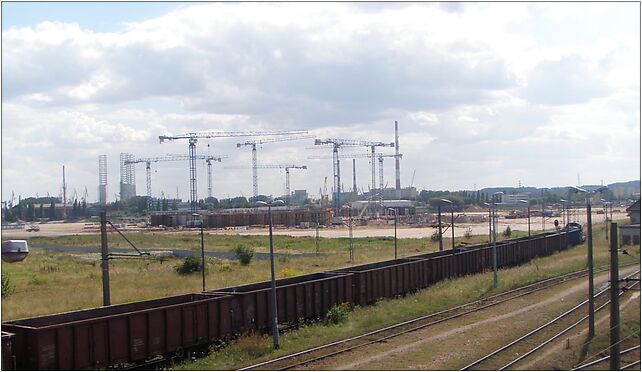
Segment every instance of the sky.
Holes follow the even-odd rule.
[[[108,201],[114,201],[119,190],[119,153],[131,153],[138,158],[188,153],[187,140],[160,143],[157,136],[209,131],[307,130],[314,137],[393,142],[395,121],[400,122],[401,185],[434,190],[469,190],[498,186],[566,186],[580,184],[603,184],[640,179],[640,3],[623,3],[152,3],[2,2],[2,199],[62,194],[62,165],[66,171],[68,195],[82,197],[86,188],[90,203],[97,199],[99,154],[107,154]],[[291,170],[291,189],[304,189],[317,198],[327,176],[328,193],[332,187],[332,159],[309,159],[331,155],[331,149],[314,147],[314,139],[259,145],[258,164],[307,165],[307,170]],[[213,197],[252,196],[251,148],[235,146],[249,138],[199,139],[196,153],[228,156],[213,166]],[[186,161],[152,164],[152,195],[189,199],[189,168]],[[283,169],[259,169],[259,194],[283,195],[286,175]],[[357,159],[357,187],[365,192],[372,186],[369,159]],[[199,199],[207,195],[207,167],[202,160],[197,165]],[[352,160],[343,158],[341,170],[343,189],[352,188]],[[394,159],[384,159],[384,186],[394,187]],[[136,166],[137,194],[145,195],[145,166]],[[364,148],[341,148],[341,154],[368,152]]]

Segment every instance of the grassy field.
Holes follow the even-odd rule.
[[[38,244],[81,246],[100,246],[100,235],[76,235],[58,237],[40,237],[29,239],[31,250],[28,258],[21,262],[2,265],[2,275],[8,277],[14,290],[12,295],[2,300],[2,321],[102,306],[102,286],[99,254],[74,254],[50,252],[35,248]],[[110,261],[111,302],[115,304],[202,291],[200,273],[189,275],[178,275],[175,269],[183,260],[174,258],[162,260],[145,258],[141,259],[118,259]],[[313,253],[316,249],[315,239],[307,237],[274,236],[275,253],[287,253],[276,261],[277,278],[281,278],[349,266],[349,238],[320,239],[320,255],[315,257],[297,257],[296,253]],[[212,289],[253,282],[269,280],[269,261],[255,259],[247,266],[240,265],[237,261],[206,258],[206,288]],[[193,250],[195,255],[200,255],[200,236],[197,232],[167,233],[135,233],[126,235],[137,247],[152,248],[177,248]],[[353,242],[354,264],[373,262],[394,258],[394,239],[390,237],[373,238],[355,238]],[[219,235],[205,235],[205,247],[207,251],[230,252],[239,244],[254,248],[258,252],[269,251],[268,236]],[[401,257],[438,250],[438,243],[425,239],[398,239],[398,256]],[[109,247],[128,247],[127,243],[116,234],[110,234]],[[486,236],[467,239],[469,243],[484,242]],[[450,239],[444,239],[444,247],[450,247]]]
[[[440,310],[452,306],[471,301],[485,295],[493,294],[560,274],[584,269],[586,262],[586,245],[581,245],[549,257],[536,259],[527,264],[499,272],[499,288],[493,289],[491,272],[441,282],[422,291],[396,300],[380,300],[375,306],[358,307],[348,315],[346,322],[340,325],[327,325],[322,322],[302,327],[295,331],[286,332],[281,339],[282,343],[279,350],[273,351],[271,347],[271,338],[266,335],[254,335],[246,336],[232,342],[221,349],[212,348],[210,353],[207,357],[179,365],[174,369],[185,370],[235,369],[279,356],[370,331],[379,328]],[[594,240],[594,252],[595,266],[599,267],[608,264],[608,253],[604,231],[595,231]],[[640,246],[627,249],[633,256],[620,256],[620,264],[640,261]]]

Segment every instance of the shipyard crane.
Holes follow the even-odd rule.
[[[197,205],[197,191],[196,168],[196,144],[199,139],[207,139],[229,137],[249,137],[274,135],[307,134],[307,130],[277,130],[275,131],[248,131],[230,132],[222,131],[200,132],[194,132],[176,135],[162,135],[158,137],[161,144],[165,141],[182,140],[188,140],[189,146],[190,178],[190,203],[193,220],[196,220]]]
[[[397,160],[402,158],[403,154],[387,154],[377,153],[374,155],[378,158],[379,166],[379,190],[380,194],[379,196],[380,206],[384,205],[383,204],[383,158],[394,158]],[[349,154],[339,155],[339,158],[348,158],[352,159],[361,158],[371,158],[372,154],[361,153],[363,154]],[[308,156],[308,159],[330,159],[326,156],[320,156]],[[376,185],[372,184],[372,189],[374,189]],[[355,174],[353,174],[353,178],[357,178]]]
[[[252,166],[253,188],[253,195],[256,200],[258,193],[258,185],[257,162],[257,145],[279,142],[283,142],[314,138],[314,136],[297,136],[295,137],[277,137],[261,139],[254,140],[250,140],[245,142],[237,143],[237,148],[244,146],[251,146],[252,152]]]
[[[290,169],[298,169],[307,170],[307,165],[255,165],[256,168],[261,169],[285,169],[286,177],[286,188],[285,193],[289,203],[290,193]],[[245,166],[230,166],[224,168],[228,169],[245,169]]]
[[[343,139],[315,139],[315,144],[316,146],[332,144],[333,154],[333,166],[334,188],[334,203],[335,215],[338,216],[340,205],[340,167],[340,163],[338,151],[339,147],[352,146],[352,147],[359,146],[363,146],[370,147],[371,149],[372,180],[373,188],[375,181],[375,173],[376,169],[375,164],[376,147],[394,147],[394,142],[388,143],[382,142],[366,141]]]

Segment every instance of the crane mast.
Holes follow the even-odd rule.
[[[229,137],[241,137],[264,136],[272,135],[277,136],[295,134],[307,134],[307,130],[280,130],[276,131],[264,131],[260,132],[252,131],[243,131],[233,132],[221,131],[199,132],[193,132],[176,135],[162,135],[158,137],[160,142],[183,139],[187,139],[189,144],[190,170],[190,206],[193,221],[196,221],[198,207],[197,182],[196,165],[195,161],[196,153],[196,144],[199,139],[205,139]]]

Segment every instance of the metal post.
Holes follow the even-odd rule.
[[[455,241],[454,224],[454,210],[452,206],[451,207],[451,228],[452,244],[453,254],[454,254],[455,245]]]
[[[277,301],[276,288],[275,271],[274,260],[273,243],[272,226],[272,222],[271,205],[268,205],[269,233],[270,260],[271,268],[271,278],[272,300],[272,306],[273,320],[272,325],[273,347],[275,349],[279,349],[278,317],[277,312]]]
[[[493,288],[497,288],[498,284],[497,269],[497,258],[496,235],[496,209],[493,201],[492,216],[492,223],[493,227],[492,240],[493,244],[492,249],[493,271]]]
[[[399,258],[398,257],[397,252],[398,247],[397,244],[397,213],[398,213],[396,208],[395,211],[395,221],[394,225],[395,237],[395,259]]]
[[[320,216],[320,208],[317,214],[317,222],[315,240],[315,256],[318,256],[319,252],[319,234]]]
[[[439,243],[439,251],[443,251],[442,231],[441,220],[441,204],[439,204],[438,207],[438,223]]]
[[[200,223],[201,243],[201,251],[202,271],[202,291],[205,292],[206,290],[205,266],[204,243],[204,239],[203,222],[203,218],[201,217]]]
[[[492,242],[492,220],[491,207],[489,204],[489,242]]]
[[[107,236],[106,227],[107,223],[106,216],[106,211],[100,211],[101,237],[101,263],[102,275],[103,297],[103,306],[110,306],[110,294],[109,271],[109,264]]]
[[[588,307],[589,325],[589,337],[593,337],[595,335],[594,324],[595,323],[594,316],[594,284],[593,261],[592,227],[591,208],[591,202],[590,195],[587,195],[587,243],[588,279],[588,301],[589,309]]]
[[[610,247],[610,279],[610,330],[610,370],[616,371],[620,371],[620,325],[619,302],[619,283],[618,260],[617,224],[612,222],[611,221],[610,228],[611,232]]]
[[[348,209],[349,219],[349,244],[350,262],[352,263],[354,258],[353,249],[353,235],[352,224],[352,220],[351,205]]]
[[[531,224],[530,203],[527,208],[528,220],[528,235],[530,238],[531,234]]]

